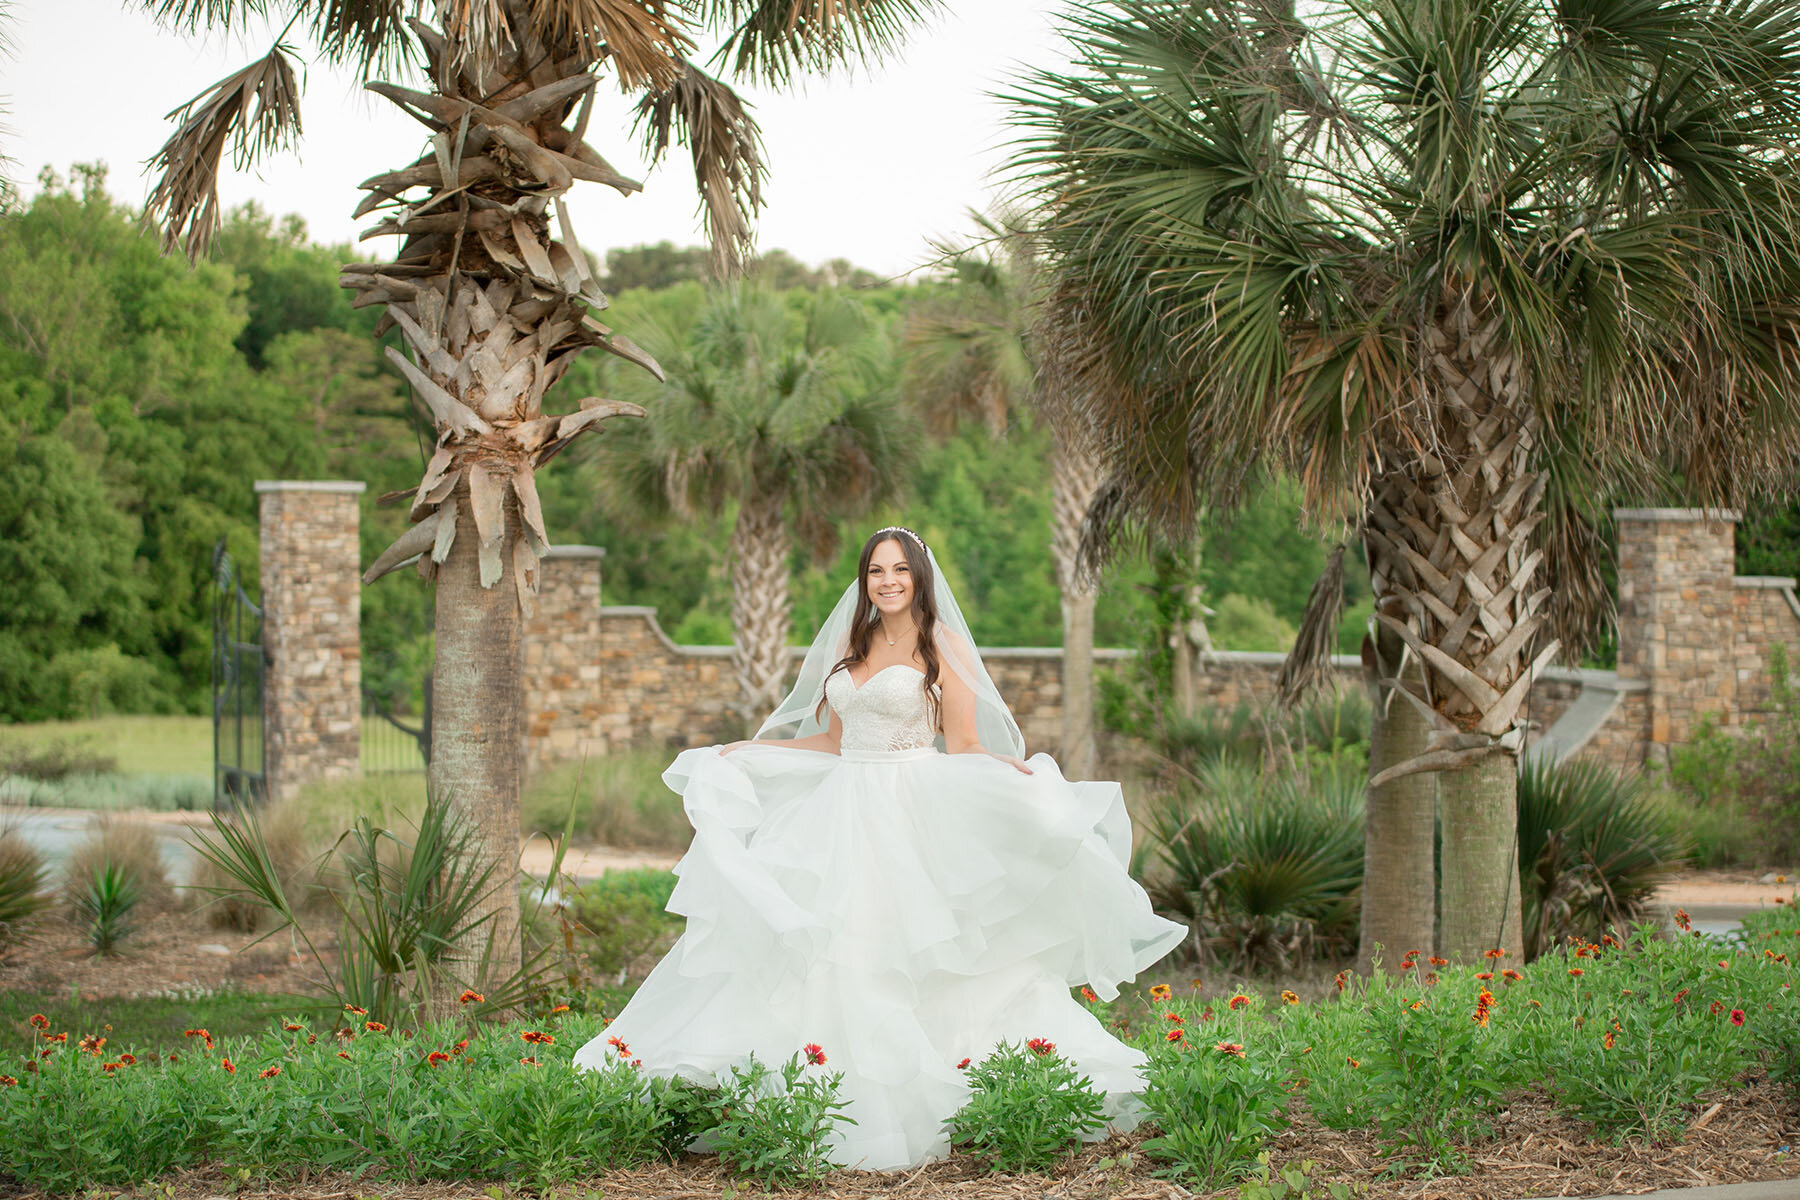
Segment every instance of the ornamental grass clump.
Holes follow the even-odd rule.
[[[48,871],[43,855],[14,829],[0,830],[0,947],[4,947],[14,939],[25,922],[48,905],[49,899],[45,892]]]
[[[945,1123],[953,1146],[984,1158],[990,1171],[1047,1170],[1088,1134],[1104,1127],[1103,1099],[1091,1082],[1058,1053],[1054,1044],[1040,1037],[1022,1043],[1002,1042],[981,1062],[963,1066],[972,1092],[963,1107]]]

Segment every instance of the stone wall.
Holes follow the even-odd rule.
[[[539,565],[539,588],[534,614],[525,621],[522,631],[523,731],[526,769],[554,760],[575,759],[605,751],[601,719],[603,692],[601,681],[602,620],[601,593],[603,549],[589,546],[558,546],[550,549]]]
[[[1755,719],[1769,712],[1774,701],[1770,670],[1772,648],[1779,644],[1786,648],[1785,658],[1790,677],[1800,672],[1800,600],[1796,596],[1796,579],[1783,577],[1737,577],[1734,581],[1734,615],[1735,635],[1732,652],[1738,708],[1745,719]]]
[[[258,481],[261,578],[265,644],[264,729],[266,788],[272,800],[312,780],[344,777],[358,773],[361,741],[361,699],[359,498],[367,485],[349,481]]]
[[[1618,527],[1618,672],[1621,678],[1648,683],[1649,742],[1662,745],[1689,740],[1697,721],[1710,714],[1717,722],[1732,723],[1736,712],[1737,675],[1732,663],[1735,618],[1733,530],[1740,514],[1721,510],[1669,509],[1623,509],[1615,511]]]

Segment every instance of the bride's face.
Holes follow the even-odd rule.
[[[903,550],[897,541],[890,539],[877,545],[872,554],[865,583],[870,601],[882,617],[899,617],[911,608],[914,590],[914,581]]]

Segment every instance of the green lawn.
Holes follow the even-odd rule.
[[[16,741],[37,747],[57,743],[74,743],[91,752],[112,756],[121,774],[212,775],[212,720],[204,716],[140,715],[0,727],[0,741]]]

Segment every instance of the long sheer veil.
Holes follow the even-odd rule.
[[[1024,741],[1016,721],[1000,695],[982,661],[966,619],[934,555],[927,546],[925,553],[932,569],[938,621],[935,637],[942,671],[953,671],[975,694],[977,734],[983,747],[992,752],[1024,757]],[[824,730],[830,717],[821,707],[827,673],[848,653],[850,628],[862,584],[860,578],[847,587],[808,649],[793,688],[757,730],[756,738],[801,738]]]

